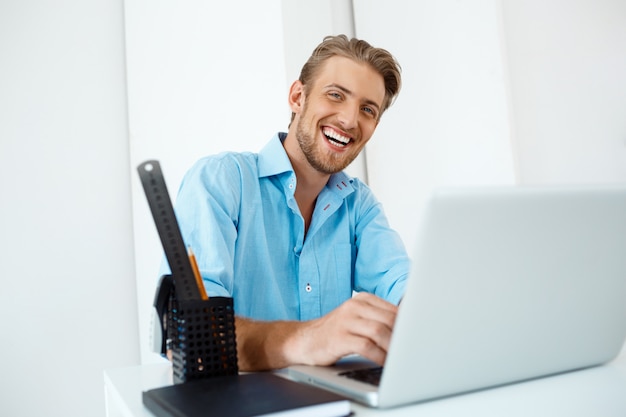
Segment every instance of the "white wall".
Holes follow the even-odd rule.
[[[126,107],[122,1],[105,0],[67,0],[60,2],[29,0],[5,0],[0,3],[0,282],[2,297],[0,304],[0,356],[2,360],[0,379],[0,416],[104,416],[103,369],[139,363],[136,294],[134,277]]]
[[[510,74],[510,85],[514,136],[518,151],[520,181],[527,184],[598,183],[626,182],[626,2],[619,0],[528,0],[524,1],[502,0],[503,23]]]

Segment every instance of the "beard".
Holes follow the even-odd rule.
[[[303,125],[303,119],[300,118],[296,127],[296,138],[301,149],[305,157],[310,165],[319,172],[326,174],[333,174],[343,170],[358,156],[358,152],[354,153],[339,153],[325,152],[321,146],[317,146],[316,139],[311,134],[306,132]],[[303,110],[303,115],[306,115],[306,104]]]

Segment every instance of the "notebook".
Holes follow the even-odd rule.
[[[506,187],[438,190],[428,202],[412,256],[412,269],[396,321],[390,347],[378,386],[353,380],[338,373],[374,365],[358,357],[345,358],[332,367],[292,366],[287,371],[291,378],[325,388],[370,406],[383,408],[430,400],[603,364],[619,355],[626,335],[626,187],[616,186],[581,187]]]
[[[198,379],[179,384],[153,389],[143,392],[142,399],[145,406],[157,417],[193,417],[216,416],[243,417],[267,417],[271,416],[290,417],[342,417],[350,415],[350,403],[346,399],[331,392],[297,383],[271,373],[251,373],[247,374]]]

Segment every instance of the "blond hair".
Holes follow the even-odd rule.
[[[350,39],[345,35],[327,36],[314,50],[302,69],[299,78],[306,91],[308,85],[312,84],[319,70],[328,59],[334,56],[342,56],[353,60],[357,62],[366,63],[383,77],[385,88],[385,95],[380,114],[389,108],[400,91],[401,85],[401,67],[394,57],[385,49],[373,47],[368,42],[354,38]],[[296,114],[292,113],[292,122]]]

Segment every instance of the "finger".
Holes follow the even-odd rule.
[[[364,319],[360,318],[353,321],[348,331],[351,335],[363,338],[369,341],[384,350],[387,351],[389,347],[393,328],[381,322],[372,320]]]
[[[376,308],[392,312],[397,312],[398,308],[395,304],[389,302],[375,295],[369,293],[361,292],[363,293],[358,293],[352,298],[360,302],[366,303]]]
[[[356,316],[365,319],[383,323],[390,328],[393,328],[398,310],[396,306],[385,301],[375,296],[368,294],[353,299],[356,306],[353,307]]]
[[[374,342],[370,339],[355,335],[351,335],[346,338],[347,347],[346,348],[346,352],[357,354],[376,363],[381,366],[384,365],[386,358],[387,351]]]
[[[391,330],[394,326],[397,315],[395,311],[382,310],[380,309],[369,307],[361,307],[356,313],[356,318],[362,319],[368,321],[381,324],[385,326]]]

